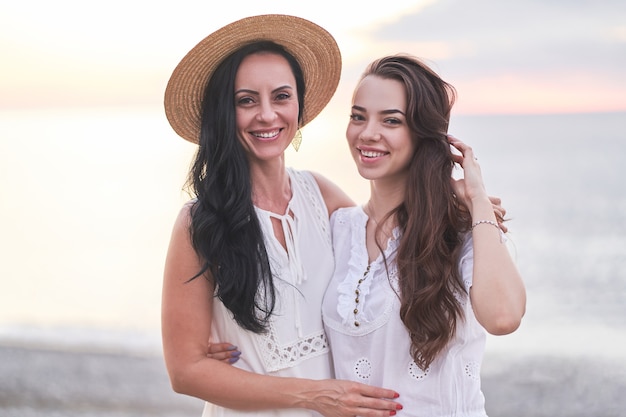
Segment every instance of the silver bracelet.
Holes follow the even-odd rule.
[[[472,230],[477,226],[481,224],[487,224],[491,225],[495,227],[500,231],[501,230],[499,226],[496,222],[489,220],[480,220],[475,222],[474,222],[471,227],[471,231]]]

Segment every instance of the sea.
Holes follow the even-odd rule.
[[[175,137],[160,111],[152,109],[118,108],[114,109],[0,110],[0,346],[35,346],[64,350],[120,352],[157,356],[161,354],[159,326],[162,270],[172,224],[180,207],[188,197],[182,187],[195,146]],[[501,198],[509,219],[509,245],[527,286],[527,311],[521,327],[513,335],[488,337],[487,353],[518,355],[553,354],[572,357],[617,359],[626,365],[626,191],[624,162],[626,158],[626,112],[606,113],[530,115],[453,115],[449,132],[471,145],[478,157],[489,194]],[[367,184],[357,176],[345,145],[343,124],[346,119],[330,119],[305,129],[301,151],[287,151],[287,165],[315,170],[335,181],[362,204],[367,198]]]

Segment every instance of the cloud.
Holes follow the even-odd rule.
[[[424,58],[446,79],[463,90],[464,98],[469,97],[474,109],[486,106],[489,111],[507,108],[534,111],[626,110],[626,103],[622,98],[626,92],[626,1],[552,1],[528,0],[521,2],[490,0],[478,0],[470,2],[459,0],[443,0],[433,2],[414,12],[401,15],[394,21],[375,27],[355,29],[354,36],[369,46],[347,72],[352,76],[369,61],[379,56],[397,52],[406,52]]]
[[[456,75],[497,74],[503,71],[531,74],[567,72],[582,70],[613,76],[622,75],[626,66],[626,42],[624,36],[626,21],[626,1],[544,1],[532,0],[521,2],[486,0],[467,2],[456,0],[442,0],[428,6],[414,14],[402,16],[397,21],[369,33],[371,39],[382,42],[404,44],[413,42],[417,45],[427,43],[445,45],[446,55],[438,58],[437,62]],[[415,54],[422,55],[416,49]]]
[[[382,8],[362,3],[357,7],[348,3],[336,3],[332,13],[310,4],[283,0],[262,3],[243,0],[218,13],[210,2],[180,0],[176,4],[138,0],[114,0],[94,6],[75,0],[8,2],[0,15],[0,55],[4,58],[0,82],[0,108],[83,105],[160,105],[163,89],[172,70],[186,51],[210,32],[233,20],[252,14],[279,12],[304,16],[324,26],[337,38],[344,57],[343,85],[350,91],[366,64],[374,58],[394,52],[409,52],[427,59],[437,71],[475,101],[484,96],[492,109],[503,107],[496,95],[505,93],[512,96],[518,109],[542,101],[556,110],[559,95],[575,101],[580,109],[587,100],[590,108],[625,109],[622,98],[626,93],[626,1],[550,0],[501,1],[495,0],[398,0]],[[537,97],[541,90],[551,95],[550,99]],[[569,90],[579,90],[574,100]]]
[[[250,15],[270,13],[294,14],[311,20],[325,27],[338,38],[342,38],[345,28],[382,21],[407,10],[414,10],[419,1],[411,0],[398,0],[382,10],[337,3],[332,14],[327,9],[306,3],[283,0],[264,2],[248,0],[233,0],[228,8],[219,8],[210,1],[182,0],[175,2],[154,2],[147,0],[115,0],[94,4],[78,0],[29,0],[7,2],[0,14],[0,55],[3,59],[2,72],[0,79],[0,108],[123,105],[160,105],[165,84],[174,67],[189,49],[209,33],[230,22]]]

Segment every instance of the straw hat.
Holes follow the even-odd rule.
[[[281,45],[296,58],[303,70],[306,88],[304,100],[304,112],[301,126],[305,125],[318,115],[331,99],[338,85],[341,69],[341,55],[335,39],[323,28],[305,19],[286,15],[273,14],[248,17],[234,22],[217,30],[198,43],[181,61],[175,69],[166,87],[164,103],[166,115],[175,132],[188,141],[198,143],[201,123],[201,106],[205,88],[211,75],[219,64],[232,53],[246,44],[260,40],[269,40]]]

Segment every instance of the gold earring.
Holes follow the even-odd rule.
[[[300,129],[298,129],[291,143],[296,152],[298,151],[302,141],[302,134]]]

